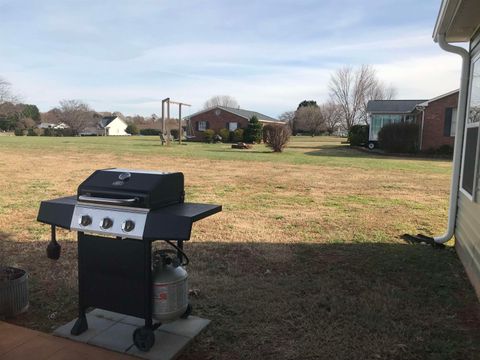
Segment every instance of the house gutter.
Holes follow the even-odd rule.
[[[436,38],[440,47],[445,51],[459,55],[462,59],[461,78],[460,84],[457,116],[456,133],[454,144],[453,161],[453,167],[451,183],[448,217],[448,225],[445,233],[441,235],[433,237],[433,241],[437,244],[442,244],[450,240],[454,235],[457,211],[459,186],[460,180],[460,175],[463,141],[466,117],[467,94],[468,90],[470,63],[470,53],[461,47],[449,44],[445,39],[445,34],[438,34]]]

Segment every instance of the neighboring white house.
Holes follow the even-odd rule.
[[[124,136],[131,135],[126,132],[127,124],[124,120],[117,116],[107,116],[100,119],[99,126],[102,131],[101,135],[110,136]]]

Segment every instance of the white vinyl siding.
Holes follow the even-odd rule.
[[[466,113],[466,132],[464,136],[464,143],[462,165],[462,177],[460,183],[460,192],[458,196],[458,209],[455,226],[455,248],[480,299],[480,202],[471,200],[480,199],[480,191],[477,178],[479,175],[477,162],[479,161],[478,146],[478,139],[479,123],[478,112],[480,104],[480,84],[479,80],[480,72],[478,68],[479,51],[475,51],[472,58],[471,77]],[[463,188],[465,178],[464,173],[466,167],[474,172],[472,174],[475,180],[473,185],[470,178],[471,193],[470,193]],[[466,157],[467,142],[470,142],[470,149]]]

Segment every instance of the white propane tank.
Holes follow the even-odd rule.
[[[176,267],[171,264],[167,264],[163,261],[154,269],[153,278],[153,317],[162,322],[167,322],[175,320],[179,318],[187,311],[188,303],[188,286],[187,281],[188,275],[185,269],[181,266]]]

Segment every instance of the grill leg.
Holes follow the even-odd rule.
[[[76,336],[79,335],[84,332],[88,329],[88,325],[86,317],[85,312],[82,308],[79,312],[79,316],[77,320],[71,330],[71,334]]]
[[[177,247],[182,250],[183,250],[183,240],[178,240],[177,243]],[[180,263],[183,263],[183,256],[181,252],[177,251],[177,256],[180,261]]]
[[[153,329],[153,322],[152,317],[153,311],[152,307],[153,303],[152,298],[153,294],[152,287],[152,275],[151,252],[151,241],[144,241],[144,257],[145,255],[144,262],[145,262],[144,271],[145,297],[144,301],[145,319],[145,327],[149,329]]]
[[[79,266],[78,276],[79,294],[78,301],[79,311],[78,318],[71,330],[71,334],[77,336],[84,332],[88,329],[88,325],[86,317],[86,312],[87,307],[84,300],[83,295],[84,291],[83,287],[85,286],[82,281],[83,273],[82,269],[84,265],[80,255],[81,255],[80,248],[82,240],[83,234],[84,233],[78,232],[77,236],[78,238],[77,244],[79,255],[78,268]]]

